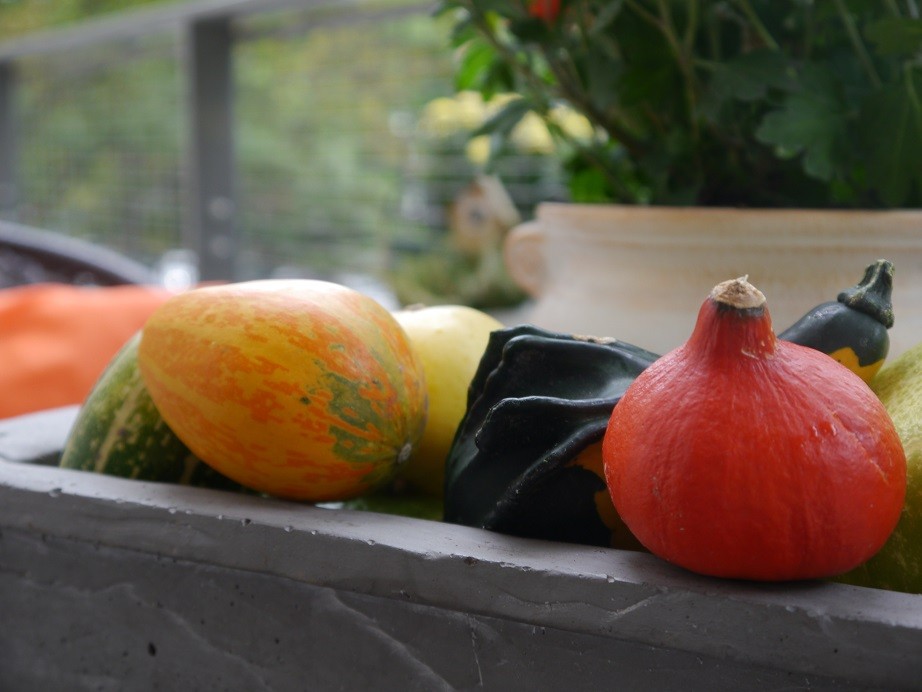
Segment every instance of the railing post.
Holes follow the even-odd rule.
[[[233,280],[236,274],[237,238],[235,224],[237,208],[235,192],[235,168],[233,120],[233,82],[232,59],[233,43],[230,18],[194,21],[187,26],[185,66],[188,93],[187,132],[188,169],[190,178],[183,237],[185,246],[198,254],[199,274],[201,280]]]
[[[18,156],[15,95],[16,85],[16,69],[12,60],[0,60],[0,217],[10,220],[15,218],[18,199],[17,163]]]

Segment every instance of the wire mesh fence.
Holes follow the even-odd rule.
[[[346,10],[311,17],[311,13],[260,18],[242,26],[237,51],[239,147],[242,248],[251,256],[240,263],[248,273],[315,271],[337,269],[375,271],[386,265],[393,245],[403,239],[421,238],[425,230],[401,214],[412,123],[425,102],[451,89],[451,67],[446,37],[421,8],[384,12]],[[292,25],[304,27],[301,31],[291,32]]]
[[[152,262],[168,248],[179,246],[182,218],[181,181],[182,177],[181,84],[177,55],[177,36],[157,35],[128,46],[107,46],[27,59],[20,61],[17,112],[19,158],[17,220],[26,224],[60,231],[120,250],[141,261]]]
[[[334,276],[349,273],[391,281],[404,259],[443,253],[454,207],[481,171],[460,124],[432,126],[434,106],[446,104],[454,90],[448,28],[432,17],[429,5],[410,2],[361,3],[262,13],[233,21],[234,127],[237,248],[232,279],[277,276]],[[95,241],[151,265],[182,244],[189,184],[182,31],[177,30],[17,61],[18,159],[16,221]],[[524,150],[500,161],[501,178],[519,214],[527,217],[536,202],[565,196],[552,158]]]

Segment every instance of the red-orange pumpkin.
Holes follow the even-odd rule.
[[[200,288],[172,297],[151,316],[144,328],[138,359],[141,374],[154,402],[167,424],[195,454],[225,476],[256,490],[293,500],[327,501],[356,497],[383,484],[410,455],[425,424],[426,398],[422,366],[402,328],[385,308],[368,296],[334,283],[309,280],[264,280]]]
[[[633,534],[652,552],[691,571],[718,576],[762,580],[818,578],[842,573],[870,558],[885,542],[899,518],[906,487],[906,459],[892,422],[878,399],[858,376],[819,351],[775,339],[764,296],[747,281],[739,279],[718,285],[701,308],[693,333],[686,344],[657,360],[634,381],[614,410],[603,440],[605,475],[615,507]]]

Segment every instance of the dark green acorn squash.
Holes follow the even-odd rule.
[[[651,352],[613,339],[599,339],[551,332],[529,325],[494,331],[469,389],[468,410],[457,432],[446,466],[445,520],[516,535],[609,546],[618,538],[622,548],[637,545],[614,512],[601,471],[601,456],[587,451],[594,444],[598,446],[613,408],[635,377],[659,356]]]

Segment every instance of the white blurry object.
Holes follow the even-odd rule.
[[[199,282],[198,256],[194,251],[185,249],[173,249],[165,252],[161,257],[157,265],[157,275],[159,283],[169,291],[180,292],[190,289]]]

